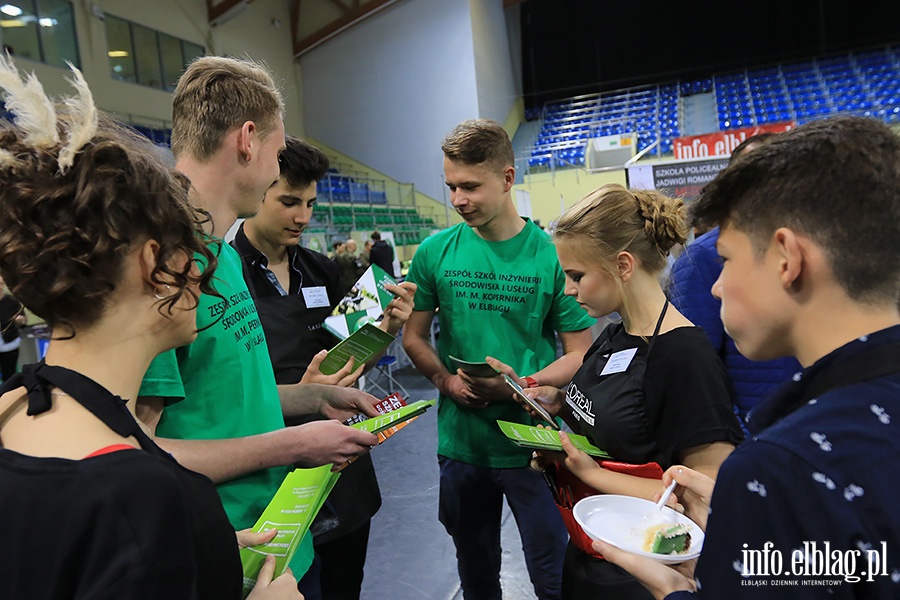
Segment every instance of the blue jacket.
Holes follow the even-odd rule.
[[[684,316],[704,330],[723,362],[733,386],[735,411],[746,433],[745,421],[748,412],[772,391],[802,368],[795,358],[784,358],[771,361],[751,361],[740,354],[731,338],[725,331],[720,316],[721,303],[710,291],[722,268],[716,248],[719,230],[715,228],[695,240],[676,261],[671,272],[669,284],[669,293],[671,301]]]

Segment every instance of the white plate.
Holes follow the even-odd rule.
[[[645,529],[653,522],[644,521],[644,517],[656,510],[655,503],[643,499],[618,495],[598,495],[585,498],[577,502],[573,510],[574,518],[592,539],[606,542],[623,550],[667,564],[675,564],[696,558],[700,555],[704,539],[704,533],[692,520],[666,506],[663,510],[675,516],[675,522],[687,525],[691,536],[691,544],[688,553],[672,555],[665,555],[646,552],[642,549]]]

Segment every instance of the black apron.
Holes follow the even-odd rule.
[[[297,294],[259,298],[254,294],[254,300],[266,340],[277,383],[281,385],[293,384],[300,381],[314,355],[321,349],[329,349],[338,343],[338,339],[324,328],[323,322],[331,313],[330,306],[308,309],[302,294]]]
[[[638,346],[637,351],[624,371],[605,375],[600,374],[613,354],[635,347],[634,337],[625,335],[623,323],[609,325],[600,335],[586,354],[582,366],[576,373],[566,391],[566,400],[574,417],[578,422],[581,432],[589,437],[593,443],[607,451],[614,460],[635,464],[658,462],[666,468],[672,461],[661,456],[655,434],[655,415],[648,415],[644,400],[643,383],[649,359],[668,306],[667,300],[658,319],[653,335],[646,346]]]
[[[302,293],[258,298],[249,276],[245,272],[245,279],[252,294],[264,332],[277,383],[281,385],[295,384],[300,381],[313,356],[322,349],[331,349],[339,340],[322,326],[324,319],[331,315],[331,306],[308,309]],[[381,496],[371,457],[368,452],[344,470],[312,528],[315,543],[324,543],[350,533],[367,522],[381,507]],[[287,427],[327,419],[319,414],[285,418]],[[297,468],[305,468],[309,465],[297,464]]]
[[[635,348],[634,337],[626,335],[623,322],[609,325],[600,335],[585,355],[583,365],[576,373],[566,391],[566,401],[581,430],[591,441],[608,452],[614,460],[635,464],[658,462],[664,464],[654,434],[653,416],[647,414],[644,398],[643,383],[651,352],[656,340],[669,304],[667,299],[661,312],[653,334],[648,344],[638,346],[635,354],[623,372],[601,375],[611,356],[618,352]],[[562,584],[563,596],[571,600],[593,600],[597,598],[616,598],[622,600],[652,600],[652,595],[631,575],[616,565],[584,553],[570,542],[565,553]]]

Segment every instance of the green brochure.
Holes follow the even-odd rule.
[[[449,359],[455,375],[457,369],[461,370],[468,375],[475,377],[480,377],[485,378],[498,376],[501,374],[497,371],[486,362],[472,362],[463,360],[449,354]]]
[[[371,433],[377,434],[417,417],[436,404],[436,400],[421,400],[376,417],[372,417],[362,421],[355,423],[349,426]]]
[[[396,280],[376,265],[371,265],[337,305],[330,316],[325,319],[324,327],[340,339],[345,339],[358,330],[366,323],[374,323],[381,319],[386,307],[395,296],[385,289],[385,284],[396,284]]]
[[[540,450],[563,451],[558,432],[551,429],[542,428],[499,420],[497,422],[502,432],[515,444],[522,447]],[[571,433],[567,433],[570,440],[575,447],[592,456],[603,458],[611,458],[606,452],[595,446],[584,436]]]
[[[275,528],[279,531],[276,536],[270,543],[239,550],[243,567],[243,592],[245,597],[249,594],[256,582],[258,573],[267,555],[272,553],[276,558],[275,577],[283,574],[302,539],[306,535],[313,520],[339,477],[340,473],[332,472],[330,464],[312,469],[297,469],[288,474],[273,498],[251,530],[257,532]]]
[[[386,349],[396,337],[382,330],[372,323],[365,323],[362,327],[331,349],[319,368],[322,373],[329,375],[336,373],[348,362],[352,355],[355,359],[355,366],[365,363],[373,356]]]

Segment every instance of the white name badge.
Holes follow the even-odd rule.
[[[611,374],[623,372],[626,370],[638,350],[637,348],[633,348],[613,353],[599,375],[601,376]]]
[[[312,309],[312,308],[329,307],[330,303],[325,285],[324,286],[301,288],[307,308]]]

